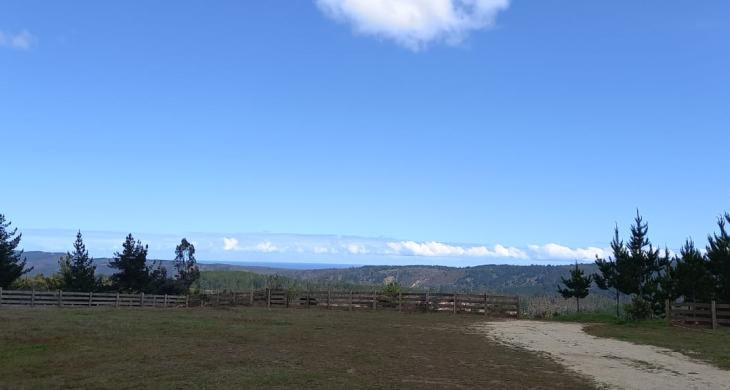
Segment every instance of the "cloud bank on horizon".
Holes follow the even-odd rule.
[[[576,261],[585,262],[610,255],[610,249],[590,246],[578,248],[552,243],[522,247],[498,245],[474,245],[456,244],[433,241],[396,240],[348,236],[257,233],[243,234],[230,234],[192,233],[179,235],[165,234],[141,234],[133,235],[149,246],[150,256],[162,259],[172,258],[174,248],[184,236],[196,246],[196,251],[200,260],[215,261],[251,261],[294,262],[372,265],[418,264],[464,266],[489,263],[520,264],[544,263],[549,264],[566,264]],[[24,231],[23,245],[26,250],[38,250],[60,252],[69,251],[76,232],[63,230],[31,230]],[[126,234],[122,233],[83,231],[85,241],[93,257],[109,257],[121,249],[121,244]]]
[[[464,41],[469,34],[475,31],[491,28],[495,25],[497,14],[509,7],[509,0],[341,0],[315,0],[320,10],[330,18],[338,22],[350,24],[356,34],[368,35],[391,40],[402,46],[414,51],[422,50],[432,43],[441,42],[451,45],[456,45]]]

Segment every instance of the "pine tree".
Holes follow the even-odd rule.
[[[121,253],[116,252],[113,259],[109,264],[110,267],[119,271],[110,276],[112,281],[118,290],[122,291],[139,292],[148,290],[150,279],[150,268],[146,262],[148,247],[143,245],[139,240],[135,241],[131,233],[126,238],[123,244],[123,249]]]
[[[627,266],[628,253],[622,240],[620,240],[618,227],[614,227],[614,237],[612,240],[611,245],[613,256],[606,259],[602,259],[597,256],[595,262],[601,274],[593,274],[592,277],[598,287],[604,290],[613,289],[615,293],[616,303],[616,316],[619,317],[620,313],[620,294],[626,290],[626,273],[625,269]]]
[[[176,256],[174,261],[174,265],[177,272],[176,279],[179,284],[179,289],[183,292],[187,291],[190,287],[200,276],[200,272],[197,265],[195,257],[195,249],[194,245],[183,238],[180,244],[176,247],[175,252]]]
[[[72,291],[82,291],[80,292],[94,291],[97,285],[95,274],[96,267],[93,258],[90,258],[83,241],[81,232],[79,231],[76,236],[76,240],[73,245],[74,249],[74,253],[68,253],[60,259],[60,263],[61,273],[65,288]]]
[[[23,250],[18,251],[17,248],[21,240],[22,234],[17,233],[17,228],[10,229],[11,222],[6,220],[4,215],[0,213],[0,288],[8,288],[16,280],[33,269],[32,267],[26,269],[26,261],[23,257]]]
[[[592,276],[585,276],[583,270],[579,269],[577,261],[574,270],[571,270],[569,280],[561,276],[561,281],[565,288],[558,287],[558,291],[565,299],[576,298],[577,312],[580,312],[580,300],[588,296],[590,287],[592,280]]]
[[[677,295],[684,297],[685,300],[691,302],[709,302],[712,298],[714,286],[714,281],[711,273],[709,272],[707,259],[695,246],[694,242],[688,239],[680,251],[680,255],[677,259],[676,264],[672,272]]]
[[[708,268],[714,278],[715,286],[715,299],[724,303],[730,303],[730,235],[726,226],[730,221],[730,213],[725,213],[724,216],[718,219],[719,233],[708,236],[707,256],[708,262]]]

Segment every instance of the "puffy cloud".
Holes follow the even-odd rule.
[[[542,245],[530,245],[528,248],[532,255],[531,258],[551,260],[557,259],[566,260],[593,260],[596,256],[604,258],[610,255],[610,250],[596,247],[576,248],[571,248],[553,243]]]
[[[234,251],[239,250],[241,249],[239,245],[239,240],[235,238],[230,238],[224,237],[223,239],[224,243],[223,250],[228,251]]]
[[[402,241],[398,242],[389,242],[386,244],[392,253],[398,255],[404,255],[434,257],[463,256],[468,257],[495,257],[516,258],[523,259],[527,258],[526,254],[520,249],[512,247],[505,247],[501,245],[497,245],[492,249],[485,246],[477,246],[467,247],[452,245],[433,241],[427,242]]]
[[[355,32],[390,39],[414,51],[422,49],[432,42],[444,41],[448,44],[457,44],[463,41],[470,32],[491,27],[495,24],[497,14],[509,7],[509,0],[314,0],[321,11],[332,19],[352,25]]]
[[[35,37],[27,31],[24,30],[19,33],[15,34],[7,33],[0,31],[0,47],[6,47],[25,50],[29,49],[35,41]]]

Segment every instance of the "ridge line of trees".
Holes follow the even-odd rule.
[[[96,266],[83,241],[82,233],[78,231],[73,246],[73,252],[68,252],[59,259],[59,271],[52,279],[54,288],[80,292],[103,291],[115,291],[135,293],[139,292],[165,294],[186,294],[201,275],[195,257],[195,246],[184,237],[176,247],[173,265],[175,273],[172,277],[168,277],[168,270],[158,261],[147,262],[148,247],[129,234],[122,245],[122,251],[115,253],[108,266],[116,271],[107,279],[96,275]],[[22,250],[17,250],[23,235],[6,220],[4,215],[0,213],[0,288],[9,288],[24,275],[30,272],[33,268],[28,266]]]
[[[630,228],[629,240],[625,242],[620,238],[618,226],[614,227],[614,233],[611,245],[612,256],[604,259],[597,256],[595,262],[599,272],[586,277],[576,266],[569,279],[562,278],[563,288],[558,287],[558,292],[566,299],[575,297],[579,309],[579,299],[586,296],[592,279],[600,289],[614,291],[616,300],[616,315],[620,317],[620,300],[622,295],[630,297],[631,302],[625,306],[627,316],[636,320],[664,314],[666,300],[675,301],[708,302],[712,300],[730,303],[730,233],[728,229],[730,222],[730,213],[726,212],[718,218],[717,224],[719,231],[708,235],[708,243],[704,252],[698,249],[691,238],[687,238],[678,255],[672,255],[668,249],[661,250],[653,245],[648,237],[648,226],[638,211]]]

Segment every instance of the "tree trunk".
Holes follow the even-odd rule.
[[[618,289],[616,289],[616,317],[619,318],[620,316],[620,293]]]
[[[580,313],[580,308],[579,299],[580,298],[576,297],[577,313]]]

